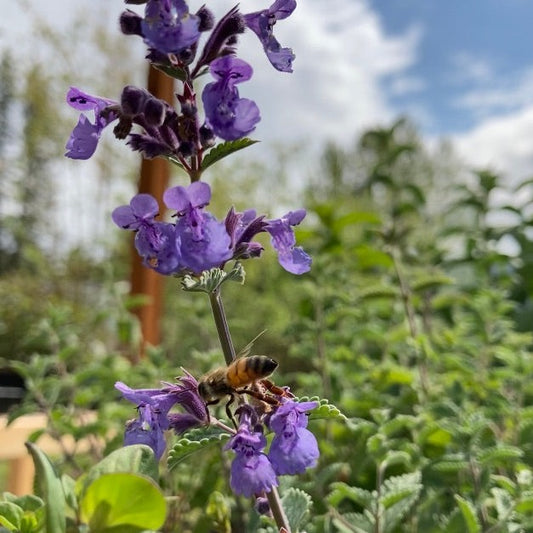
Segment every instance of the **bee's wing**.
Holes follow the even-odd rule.
[[[247,357],[249,356],[253,346],[254,342],[262,335],[266,332],[266,329],[262,331],[254,338],[237,354],[236,358]]]

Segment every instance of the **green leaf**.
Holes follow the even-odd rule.
[[[44,503],[42,499],[36,496],[32,495],[17,496],[13,494],[5,492],[2,496],[5,501],[12,503],[23,509],[25,511],[35,511],[43,507]]]
[[[523,513],[533,513],[533,491],[524,491],[521,495],[519,500],[515,507],[516,511]]]
[[[18,506],[13,503],[9,502],[0,502],[0,525],[1,525],[7,528],[11,531],[15,531],[19,529],[21,524],[22,518],[25,512]]]
[[[212,148],[202,161],[202,171],[204,171],[214,163],[235,152],[241,150],[260,141],[245,138],[224,142]]]
[[[372,516],[353,512],[354,513],[338,514],[334,514],[333,522],[339,532],[344,533],[374,533],[375,529],[375,522]]]
[[[346,499],[350,500],[365,508],[370,508],[371,503],[375,500],[375,494],[367,490],[357,487],[350,486],[343,482],[336,482],[332,484],[332,491],[327,498],[327,502],[334,507],[338,507],[341,502]]]
[[[137,445],[125,446],[114,451],[93,467],[81,481],[82,487],[79,495],[81,499],[87,489],[96,479],[105,474],[114,473],[126,473],[141,474],[150,477],[155,480],[158,480],[158,462],[155,457],[152,449],[147,445]]]
[[[318,406],[314,409],[309,412],[309,420],[326,419],[340,419],[343,421],[347,421],[346,416],[334,405],[329,403],[329,400],[325,399],[321,399],[317,396],[311,397],[304,396],[297,399],[298,402],[303,402],[314,401],[318,402]]]
[[[504,463],[507,463],[511,461],[520,459],[525,453],[519,448],[508,445],[500,445],[493,447],[481,451],[478,457],[479,462],[484,466],[493,466]]]
[[[467,528],[468,533],[481,533],[481,526],[474,507],[471,502],[463,498],[459,495],[455,493],[454,497],[457,502]]]
[[[192,454],[216,444],[220,444],[224,440],[229,439],[229,434],[217,428],[209,427],[190,431],[173,446],[169,453],[167,465],[170,471],[174,468],[181,462],[188,458]]]
[[[199,278],[188,275],[184,276],[182,280],[182,289],[189,292],[203,292],[207,294],[210,294],[219,288],[225,281],[234,281],[243,284],[245,279],[245,272],[241,263],[236,262],[233,268],[228,272],[218,268],[214,268],[203,272]]]
[[[80,503],[80,511],[82,522],[89,524],[91,533],[139,532],[147,529],[152,530],[157,530],[163,525],[166,515],[166,501],[160,489],[151,478],[135,474],[122,472],[102,475],[88,487]]]
[[[26,445],[32,457],[35,466],[37,495],[41,497],[45,503],[45,530],[56,533],[63,533],[66,531],[65,508],[65,498],[61,481],[48,457],[35,445],[27,442]]]
[[[302,490],[294,488],[289,488],[284,494],[281,500],[284,509],[292,531],[296,533],[300,528],[303,525],[312,503],[311,497]]]
[[[411,285],[411,289],[415,292],[422,292],[433,289],[454,284],[453,278],[443,275],[433,275],[431,276],[425,276],[413,281]]]
[[[158,64],[153,64],[155,68],[161,71],[170,77],[177,79],[181,81],[185,81],[187,79],[187,75],[185,70],[181,68],[177,67],[169,66]]]
[[[512,510],[514,504],[512,496],[505,490],[500,488],[492,488],[491,491],[494,497],[498,518],[500,521],[504,520],[508,518]]]

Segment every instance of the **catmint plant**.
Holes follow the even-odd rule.
[[[253,13],[241,13],[240,7],[233,7],[218,21],[205,5],[194,12],[185,0],[126,0],[127,4],[144,6],[143,13],[126,9],[120,17],[120,28],[124,34],[141,38],[147,48],[147,59],[153,66],[180,81],[176,108],[155,97],[145,89],[128,85],[118,92],[115,100],[89,94],[74,86],[67,93],[67,103],[81,113],[66,146],[66,156],[75,159],[88,159],[94,154],[103,131],[113,125],[114,136],[147,158],[163,157],[178,166],[188,177],[188,182],[165,190],[163,202],[173,215],[169,222],[160,218],[158,201],[149,194],[136,194],[128,204],[117,207],[112,214],[112,221],[120,228],[134,232],[135,247],[145,266],[161,274],[181,279],[184,290],[208,293],[227,366],[231,369],[237,358],[219,293],[224,281],[244,279],[242,261],[261,257],[264,247],[255,239],[259,233],[267,233],[281,266],[291,274],[302,275],[311,269],[311,258],[296,242],[294,229],[306,216],[305,209],[296,209],[279,218],[271,219],[252,208],[237,213],[230,205],[225,217],[219,221],[208,209],[212,194],[210,186],[202,178],[203,172],[213,163],[255,142],[248,138],[261,118],[258,105],[246,96],[246,83],[253,79],[253,67],[237,56],[238,36],[248,29],[257,35],[269,61],[277,71],[292,72],[294,52],[280,45],[273,32],[276,22],[288,17],[296,7],[296,0],[277,0],[269,7]],[[124,444],[147,444],[160,459],[167,449],[166,436],[170,431],[180,435],[194,428],[216,427],[229,438],[224,448],[233,456],[229,484],[234,493],[255,499],[255,509],[264,514],[272,513],[280,530],[291,531],[277,493],[279,476],[300,474],[316,465],[319,455],[317,440],[307,427],[307,413],[317,406],[317,402],[298,402],[286,388],[263,385],[262,376],[253,367],[252,378],[239,389],[227,386],[220,395],[230,399],[226,408],[231,421],[225,422],[213,417],[199,388],[199,381],[187,371],[174,383],[163,382],[159,389],[132,389],[122,382],[115,384],[119,392],[137,407],[137,417],[126,424]],[[210,77],[198,96],[198,78],[203,75]]]

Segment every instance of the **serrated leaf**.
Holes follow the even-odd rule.
[[[471,502],[463,498],[459,495],[455,493],[454,497],[457,502],[465,523],[467,527],[468,533],[481,533],[481,526],[474,507]]]
[[[36,486],[38,490],[38,495],[45,501],[45,521],[46,531],[57,533],[64,533],[66,530],[65,509],[66,505],[61,481],[52,464],[46,455],[35,445],[27,442],[25,444],[31,454],[35,466],[36,478]]]
[[[483,450],[478,457],[479,462],[484,466],[493,466],[501,463],[520,459],[524,453],[520,448],[508,445],[500,445]]]
[[[293,488],[288,488],[281,499],[291,530],[295,532],[299,531],[301,526],[302,526],[312,504],[312,500],[310,495],[299,489]]]
[[[376,299],[396,299],[400,294],[397,288],[395,287],[383,285],[375,285],[362,289],[359,294],[357,299],[365,301]]]
[[[189,292],[203,292],[207,294],[211,294],[221,286],[225,281],[233,281],[243,284],[245,279],[245,272],[241,263],[236,262],[232,269],[227,272],[218,268],[214,268],[207,271],[204,271],[200,277],[194,277],[189,275],[185,275],[182,280],[182,289]]]
[[[191,455],[208,447],[220,443],[230,437],[229,434],[221,431],[217,428],[207,429],[202,428],[187,432],[186,437],[181,438],[170,450],[167,463],[169,470],[171,470]]]
[[[374,533],[375,529],[375,522],[371,519],[373,517],[354,512],[353,513],[337,514],[334,515],[333,522],[340,533]]]
[[[340,419],[343,421],[347,421],[346,416],[334,405],[329,403],[329,400],[325,399],[321,399],[316,396],[314,397],[301,397],[297,399],[299,403],[304,402],[314,401],[318,402],[318,406],[316,408],[309,412],[309,420],[326,419]]]
[[[447,286],[453,284],[454,282],[453,278],[443,275],[434,275],[432,276],[426,276],[417,280],[413,281],[411,285],[411,289],[415,292],[420,292],[438,288],[443,286]]]
[[[214,163],[235,152],[241,150],[260,141],[249,139],[251,138],[244,138],[232,141],[228,141],[220,144],[211,149],[207,155],[203,159],[201,168],[203,172]]]
[[[327,502],[334,507],[338,507],[341,502],[346,499],[350,500],[360,505],[365,508],[369,508],[372,502],[375,498],[375,495],[371,492],[358,487],[350,486],[343,482],[336,482],[332,484],[332,491],[327,498]]]

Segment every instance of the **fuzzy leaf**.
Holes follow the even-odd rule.
[[[454,497],[457,502],[467,528],[468,533],[481,533],[481,526],[474,507],[471,502],[463,498],[459,495],[455,493]]]
[[[188,275],[184,276],[182,280],[182,289],[189,292],[203,292],[207,294],[210,294],[220,287],[225,281],[235,281],[242,284],[245,278],[245,272],[240,262],[237,262],[232,269],[228,272],[218,268],[214,268],[203,272],[199,278]]]
[[[248,138],[244,138],[236,140],[224,142],[212,148],[202,161],[202,171],[204,171],[214,163],[235,152],[241,150],[258,142],[259,141]]]
[[[335,515],[333,522],[339,532],[344,533],[373,533],[375,530],[375,523],[371,516],[369,516],[359,513],[348,513],[341,515]]]
[[[181,438],[170,450],[167,463],[169,470],[173,469],[181,462],[185,460],[191,455],[212,445],[219,444],[228,438],[228,434],[217,428],[208,427],[210,428],[202,428],[190,431],[186,433],[186,437]]]
[[[481,464],[485,466],[494,466],[498,464],[507,463],[511,461],[520,459],[524,453],[520,448],[508,445],[500,445],[483,450],[479,455],[478,459]]]
[[[369,508],[371,503],[375,499],[375,495],[371,492],[361,488],[350,486],[343,482],[337,482],[332,484],[333,491],[327,496],[327,502],[334,507],[338,507],[341,502],[346,499],[350,500],[360,505],[365,508]]]
[[[26,445],[33,459],[36,475],[36,485],[38,489],[38,495],[45,501],[45,530],[56,533],[63,533],[66,531],[65,508],[65,499],[61,481],[52,464],[46,455],[35,445],[27,442]]]
[[[302,397],[298,398],[298,402],[317,401],[319,405],[316,408],[309,412],[309,420],[326,419],[340,419],[343,421],[347,421],[346,416],[334,405],[329,403],[329,400],[325,399],[321,399],[316,396],[312,397]]]
[[[284,492],[282,499],[282,503],[288,520],[291,527],[292,531],[297,532],[303,524],[309,512],[312,502],[311,497],[302,490],[294,488],[290,488]]]
[[[0,525],[4,527],[9,529],[9,531],[19,531],[21,523],[24,513],[23,509],[13,503],[9,502],[0,502]]]

